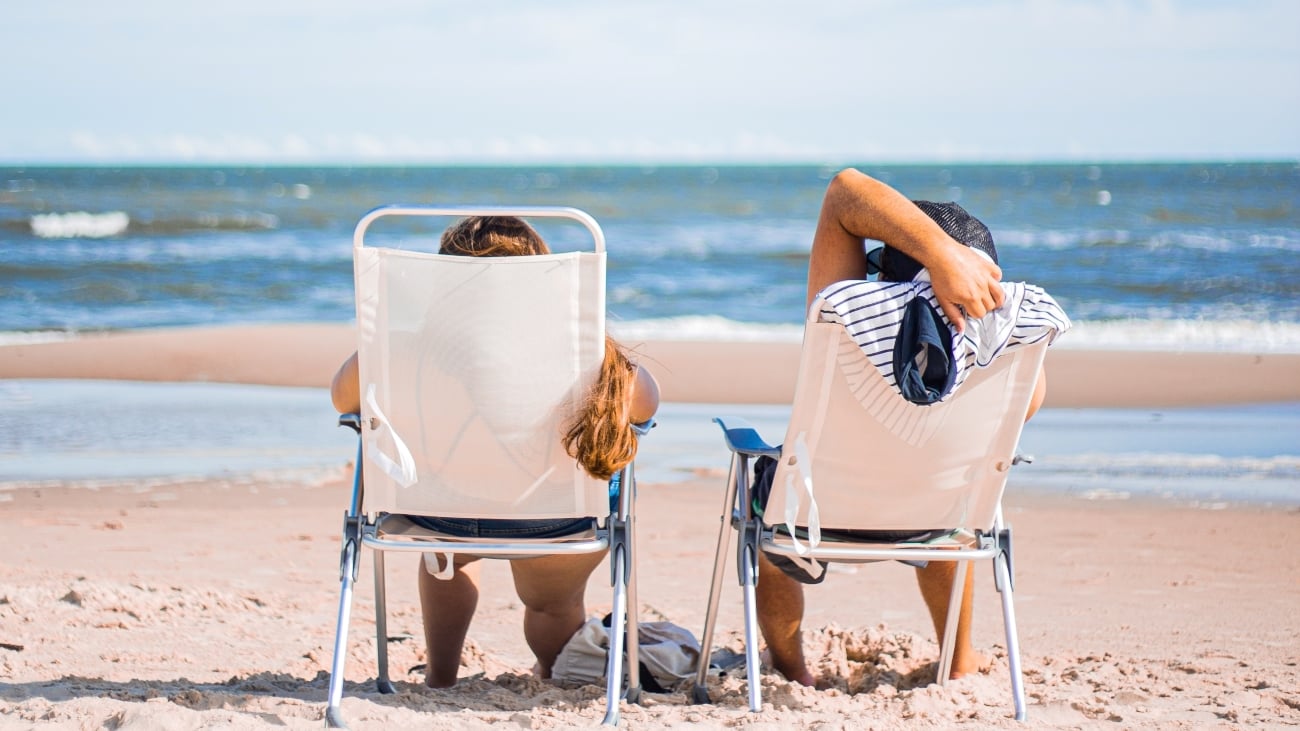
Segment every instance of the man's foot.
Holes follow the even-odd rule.
[[[800,665],[796,667],[784,667],[775,661],[770,651],[765,649],[760,654],[760,662],[775,670],[788,680],[809,687],[815,687],[816,681],[813,675],[807,670],[806,666]]]
[[[959,664],[958,658],[954,658],[953,665],[949,674],[950,679],[955,680],[968,675],[987,673],[991,668],[993,659],[982,653],[972,651],[966,654]]]

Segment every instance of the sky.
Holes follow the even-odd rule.
[[[1300,160],[1300,4],[1291,0],[956,0],[690,1],[497,0],[492,2],[389,0],[235,0],[161,3],[149,0],[8,2],[0,22],[0,164],[101,163],[419,164],[1033,161]]]

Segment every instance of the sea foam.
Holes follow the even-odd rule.
[[[30,223],[33,234],[42,238],[106,238],[124,234],[131,223],[128,213],[117,211],[97,213],[78,212],[39,214],[31,216]]]
[[[1285,353],[1300,353],[1300,323],[1239,320],[1198,320],[1127,319],[1076,321],[1073,328],[1059,340],[1055,347],[1096,350]],[[800,342],[802,325],[746,323],[715,316],[685,316],[669,318],[621,321],[612,321],[607,325],[611,335],[624,341],[647,340],[746,342]]]

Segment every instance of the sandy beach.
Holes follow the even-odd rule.
[[[326,388],[337,366],[355,347],[355,331],[350,325],[317,323],[216,326],[203,328],[163,329],[88,335],[64,341],[0,344],[0,378],[70,378],[221,382]],[[1049,351],[1047,364],[1051,379],[1047,407],[1130,407],[1300,401],[1300,352],[1238,352],[1151,350],[1071,350],[1067,341]],[[664,401],[698,403],[787,403],[792,399],[799,352],[798,340],[783,342],[664,340],[624,340],[659,380]]]
[[[810,594],[805,639],[821,688],[803,688],[766,673],[762,714],[747,713],[743,679],[725,676],[710,680],[714,705],[690,706],[683,692],[647,696],[642,705],[623,704],[624,728],[887,729],[900,728],[1275,728],[1300,726],[1300,618],[1300,553],[1292,544],[1300,519],[1297,507],[1144,499],[1092,499],[1028,490],[1009,492],[1004,505],[1017,536],[1017,602],[1029,708],[1027,724],[1012,720],[998,604],[987,567],[977,573],[975,643],[995,658],[990,672],[940,687],[932,685],[937,649],[909,568],[887,564],[839,570]],[[339,534],[348,488],[348,453],[310,479],[255,475],[198,481],[110,479],[0,488],[6,555],[0,563],[0,728],[320,728],[337,607]],[[534,678],[505,564],[484,565],[484,590],[457,688],[429,691],[407,670],[424,662],[412,557],[389,558],[389,648],[398,695],[376,694],[371,565],[364,560],[353,615],[344,712],[355,729],[549,729],[595,726],[604,712],[601,687],[568,687]],[[0,379],[64,378],[231,382],[321,388],[351,345],[348,327],[285,325],[137,332],[56,342],[0,346]],[[1300,402],[1300,356],[1286,354],[1105,352],[1062,349],[1051,353],[1049,407]],[[701,631],[723,482],[717,464],[707,463],[689,481],[640,484],[640,592],[643,616]],[[778,401],[792,368],[788,345],[770,345],[740,359],[754,375],[723,388],[705,364],[717,363],[716,344],[657,342],[639,348],[672,402]],[[739,590],[729,582],[714,648],[739,649]],[[608,572],[597,568],[586,593],[593,615],[609,609]]]

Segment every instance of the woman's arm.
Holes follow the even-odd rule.
[[[648,370],[638,365],[636,371],[629,396],[629,414],[630,422],[634,424],[642,424],[650,420],[656,414],[660,399],[659,387],[656,380]]]
[[[331,384],[330,391],[331,399],[336,410],[341,414],[360,413],[360,404],[358,358],[357,354],[353,353],[343,364],[336,373]]]

